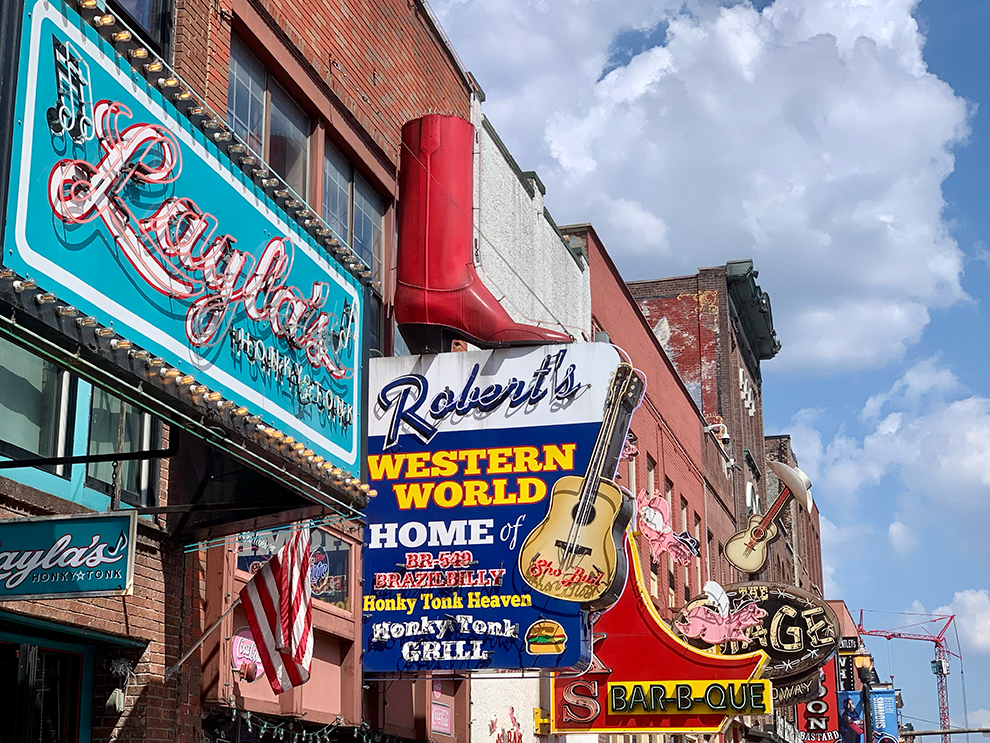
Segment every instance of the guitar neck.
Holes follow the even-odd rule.
[[[613,383],[613,392],[592,452],[579,499],[581,503],[589,502],[595,498],[602,476],[614,477],[628,426],[632,415],[642,395],[642,383],[634,371],[630,371],[630,375],[622,382]]]
[[[784,488],[770,508],[759,522],[758,527],[765,530],[774,520],[788,498],[791,494],[790,490],[786,487]]]

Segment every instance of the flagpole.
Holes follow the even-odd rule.
[[[217,629],[223,621],[242,601],[239,596],[203,634],[199,640],[179,659],[175,665],[166,668],[165,677],[166,681],[176,674],[181,665],[200,647],[213,631]]]

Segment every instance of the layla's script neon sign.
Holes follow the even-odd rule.
[[[258,257],[234,248],[235,237],[218,233],[217,218],[200,210],[191,198],[165,197],[150,216],[138,218],[127,203],[138,195],[135,187],[144,187],[139,195],[144,203],[157,189],[177,181],[182,169],[180,146],[172,133],[160,125],[135,123],[121,130],[121,120],[131,119],[130,109],[118,102],[102,100],[94,105],[95,135],[103,154],[98,163],[64,158],[51,171],[48,187],[50,208],[60,220],[69,225],[102,220],[122,254],[150,288],[163,295],[191,302],[185,316],[185,333],[194,347],[210,347],[220,340],[241,305],[250,321],[267,324],[275,336],[303,351],[310,366],[325,369],[337,380],[349,374],[338,355],[349,344],[353,334],[351,309],[345,305],[339,316],[323,310],[330,292],[327,283],[314,281],[308,298],[299,289],[286,283],[292,267],[293,246],[284,236],[270,239]]]

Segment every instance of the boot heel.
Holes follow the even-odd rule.
[[[451,352],[452,341],[463,339],[465,334],[447,326],[421,323],[405,323],[398,326],[403,338],[410,350],[416,349],[414,353],[430,354]]]

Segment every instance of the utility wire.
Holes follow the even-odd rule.
[[[958,633],[958,623],[954,622],[953,627],[955,638],[957,644],[958,656],[960,664],[960,678],[964,711],[964,727],[969,729],[968,716],[968,708],[962,650]],[[966,736],[967,743],[969,743],[970,735],[968,732]]]

